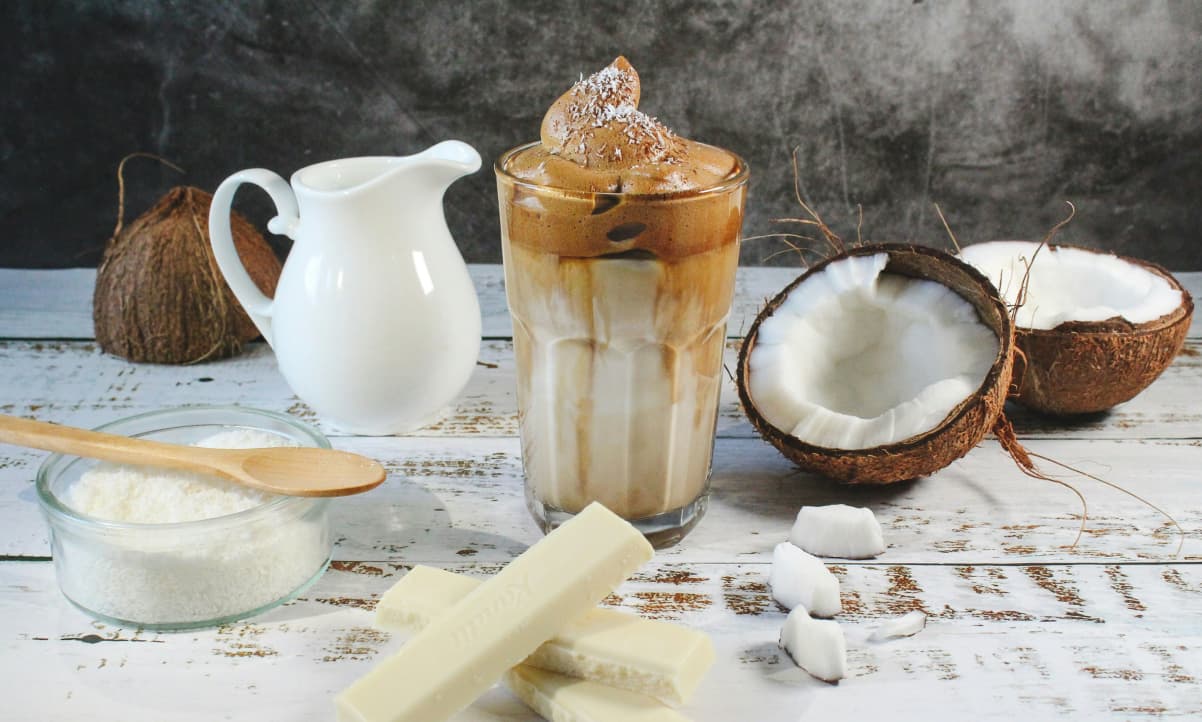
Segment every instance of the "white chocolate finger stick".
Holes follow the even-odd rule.
[[[520,665],[506,673],[505,683],[516,696],[549,722],[689,722],[687,717],[649,697],[595,682],[568,677],[525,665]]]
[[[526,665],[655,697],[673,705],[687,702],[714,661],[715,654],[709,637],[704,633],[666,622],[645,619],[621,611],[597,608],[572,621],[524,661]],[[483,582],[477,579],[430,567],[416,566],[382,596],[376,607],[376,627],[388,630],[420,630],[444,613]]]

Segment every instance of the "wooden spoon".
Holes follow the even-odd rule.
[[[278,494],[313,497],[345,496],[369,490],[384,482],[385,469],[376,461],[351,452],[311,447],[279,447],[244,449],[201,448],[110,434],[4,415],[0,415],[0,442],[121,463],[149,465],[217,475],[243,485]]]

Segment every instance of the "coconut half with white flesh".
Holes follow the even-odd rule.
[[[1009,306],[1017,303],[1026,276],[1025,301],[1016,314],[1016,346],[1019,352],[1014,375],[1018,402],[1040,412],[1064,415],[1099,412],[1132,398],[1153,382],[1181,351],[1192,317],[1193,303],[1189,293],[1163,268],[1145,261],[1073,246],[1046,246],[1024,241],[1000,241],[971,245],[962,250],[961,257],[990,277]]]
[[[896,244],[877,244],[855,248],[812,267],[767,304],[750,328],[740,352],[737,381],[740,398],[747,415],[760,434],[800,467],[850,483],[889,483],[933,473],[967,453],[991,429],[1003,407],[1011,376],[1013,329],[1006,307],[983,274],[947,253],[926,247]]]

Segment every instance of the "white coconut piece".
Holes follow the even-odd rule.
[[[851,559],[865,559],[877,556],[886,550],[881,527],[870,509],[839,504],[823,506],[802,506],[789,535],[790,542],[810,554],[821,557],[835,557]]]
[[[846,641],[842,630],[837,622],[829,620],[814,620],[800,606],[789,614],[782,628],[779,643],[797,665],[814,677],[827,682],[836,682],[846,676]]]
[[[803,608],[816,617],[830,617],[842,611],[838,579],[830,572],[820,560],[788,542],[784,542],[775,546],[769,581],[774,599],[787,609]]]
[[[1161,276],[1113,255],[1068,247],[1045,247],[1035,256],[1038,243],[1022,241],[999,241],[971,245],[961,250],[960,258],[977,268],[993,282],[1009,305],[1016,304],[1029,263],[1031,270],[1028,280],[1026,302],[1018,312],[1016,322],[1019,327],[1048,330],[1068,321],[1095,322],[1120,317],[1134,324],[1152,321],[1176,310],[1183,302],[1182,293]]]
[[[883,272],[889,257],[884,253],[835,260],[800,284],[771,316],[759,323],[756,345],[749,356],[749,395],[763,418],[777,428],[810,445],[838,449],[866,449],[901,441],[936,428],[957,406],[980,388],[997,356],[1000,340],[979,318],[973,306],[948,287],[938,283]]]
[[[924,629],[927,617],[923,612],[916,610],[901,616],[888,619],[878,626],[867,639],[872,642],[879,642],[897,638],[913,636]]]

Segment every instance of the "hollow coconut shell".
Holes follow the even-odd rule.
[[[1013,324],[997,291],[983,274],[946,252],[926,247],[903,244],[873,244],[854,248],[813,266],[766,304],[751,326],[740,350],[736,380],[740,401],[751,422],[761,436],[801,468],[851,484],[888,484],[934,473],[971,451],[992,428],[1003,410],[1011,379],[1014,337]],[[794,289],[831,263],[850,256],[872,255],[885,252],[889,257],[884,272],[937,282],[955,291],[975,308],[981,321],[994,332],[999,340],[997,355],[979,389],[954,408],[937,427],[916,436],[875,448],[847,450],[811,445],[772,425],[757,411],[748,391],[749,357],[755,347],[759,324],[774,313]]]
[[[96,341],[104,351],[137,362],[184,364],[223,358],[238,353],[243,345],[260,334],[226,284],[213,256],[207,230],[212,195],[195,187],[173,187],[156,205],[120,230],[107,244],[97,275],[93,308]],[[282,263],[260,233],[241,215],[233,212],[230,223],[236,248],[255,285],[269,297],[274,293]]]
[[[1016,346],[1018,353],[1014,377],[1017,388],[1016,400],[1024,406],[1046,414],[1070,415],[1100,412],[1133,398],[1155,381],[1181,351],[1192,319],[1193,303],[1191,295],[1167,270],[1156,264],[1131,257],[1116,256],[1121,260],[1140,267],[1163,278],[1182,294],[1182,304],[1170,313],[1148,322],[1136,324],[1119,317],[1097,322],[1068,321],[1050,329],[1016,328]],[[1115,255],[1077,246],[1048,246],[1052,248],[1070,248],[1102,255]]]

